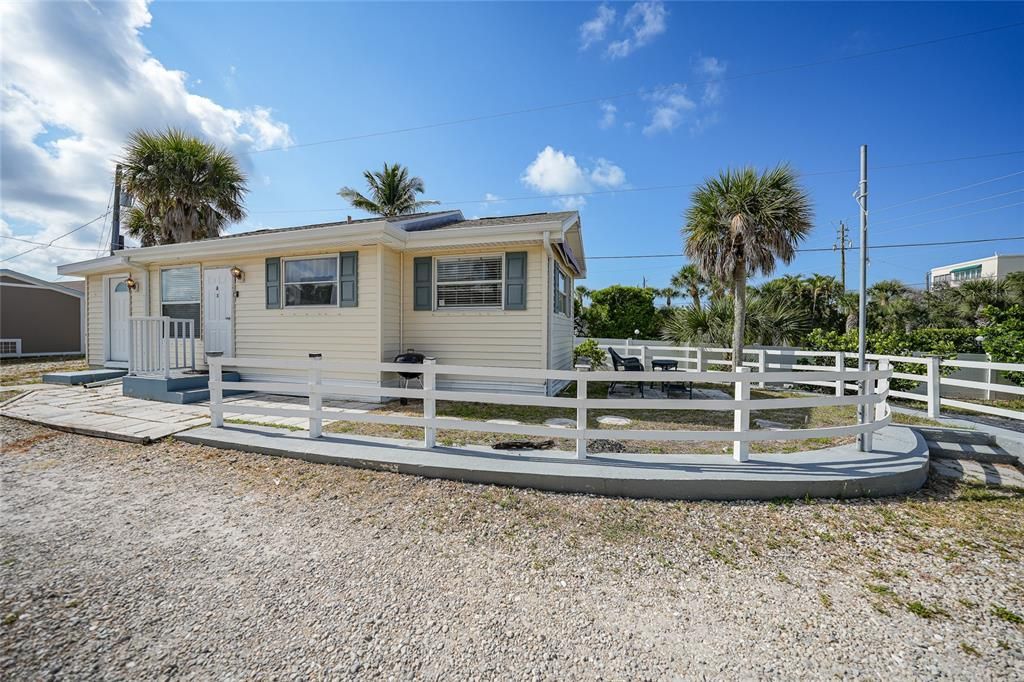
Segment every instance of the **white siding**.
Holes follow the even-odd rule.
[[[573,296],[574,280],[571,274],[571,269],[562,264],[562,270],[568,277],[570,314],[555,313],[554,308],[554,284],[553,269],[549,278],[548,305],[549,327],[549,359],[548,368],[563,370],[573,368],[572,356],[574,337],[571,310],[573,303]],[[566,382],[552,382],[548,392],[555,392],[563,387]],[[552,268],[562,261],[548,258]]]
[[[108,283],[105,275],[90,275],[86,279],[85,293],[86,297],[86,362],[92,366],[102,366],[106,361],[106,349],[107,323],[105,315],[105,300]],[[145,316],[146,281],[136,272],[135,279],[140,280],[138,290],[130,292],[131,316]]]
[[[380,281],[381,285],[381,361],[391,362],[397,354],[403,351],[401,336],[401,311],[402,293],[401,289],[402,265],[402,257],[400,253],[388,248],[382,248],[381,255]]]

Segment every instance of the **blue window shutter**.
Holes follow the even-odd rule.
[[[527,252],[508,252],[506,256],[505,289],[505,298],[504,309],[509,310],[525,310],[527,298]]]
[[[339,265],[339,294],[338,299],[340,307],[358,307],[358,252],[345,252],[340,254]]]
[[[265,262],[265,269],[266,275],[265,279],[266,289],[266,309],[273,309],[281,308],[281,258],[267,258]]]
[[[414,271],[413,276],[414,310],[432,310],[432,257],[415,257],[413,264]]]

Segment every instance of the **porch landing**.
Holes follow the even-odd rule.
[[[741,464],[724,455],[593,455],[582,461],[576,460],[572,452],[526,450],[516,454],[481,446],[423,448],[419,441],[361,436],[357,439],[332,433],[310,440],[308,432],[229,424],[226,428],[201,427],[175,436],[182,441],[214,447],[437,478],[568,492],[644,498],[737,500],[812,497],[840,498],[893,495],[916,491],[927,479],[928,450],[923,438],[907,427],[889,426],[874,435],[875,452],[859,453],[853,445],[789,454],[752,454],[749,462]]]
[[[70,385],[80,385],[120,378],[127,374],[127,370],[104,368],[91,368],[86,370],[48,373],[42,375],[41,379],[44,384]]]

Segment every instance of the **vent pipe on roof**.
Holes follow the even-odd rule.
[[[353,221],[351,215],[347,216],[347,223],[352,223]]]

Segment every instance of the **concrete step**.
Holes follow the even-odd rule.
[[[42,375],[42,382],[47,384],[70,385],[80,385],[119,378],[126,375],[128,371],[121,369],[95,368],[89,370],[50,373]]]
[[[990,444],[974,444],[950,442],[939,442],[927,440],[929,452],[932,457],[948,459],[967,460],[990,463],[1014,464],[1017,460],[1016,455],[1004,449],[998,445]]]
[[[1001,464],[984,463],[966,460],[935,459],[931,460],[931,470],[940,477],[977,483],[989,486],[994,486],[1024,488],[1024,472],[1018,467]]]
[[[204,401],[209,399],[210,393],[209,388],[194,388],[181,391],[173,391],[166,394],[169,399],[164,402],[171,402],[177,404],[190,404]],[[224,396],[230,396],[241,395],[251,393],[251,391],[241,390],[230,390],[226,389],[222,391]]]
[[[913,428],[927,440],[942,443],[958,443],[974,445],[996,445],[996,438],[991,434],[983,431],[953,428],[931,427],[915,427]]]
[[[206,391],[205,397],[192,397],[185,402],[196,402],[207,399],[209,394],[208,390],[209,376],[205,374],[189,374],[175,376],[168,378],[148,376],[127,376],[122,379],[122,392],[125,396],[157,401],[183,404],[184,394],[195,395],[192,391]],[[240,375],[236,372],[224,372],[224,382],[240,382]]]

